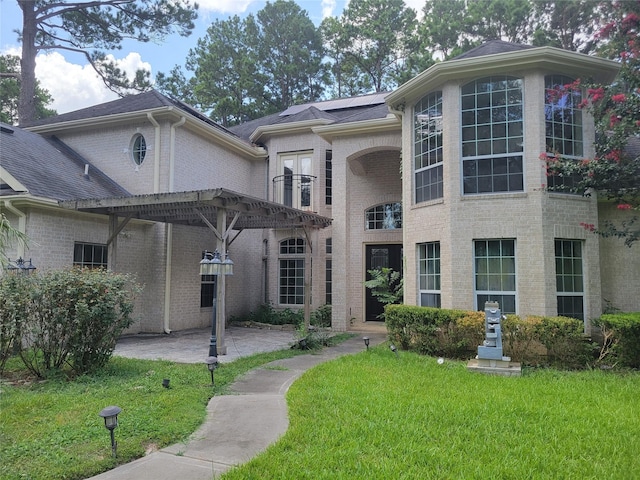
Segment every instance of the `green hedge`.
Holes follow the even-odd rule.
[[[385,308],[386,322],[390,340],[405,350],[413,350],[419,353],[434,356],[445,356],[449,358],[468,359],[475,357],[478,346],[482,344],[485,337],[485,329],[484,312],[457,310],[400,305],[390,305]],[[503,352],[513,360],[529,365],[552,365],[563,368],[583,368],[593,362],[593,348],[583,335],[583,322],[577,319],[562,317],[542,317],[532,316],[521,318],[515,315],[509,315],[502,323]]]
[[[17,352],[25,365],[35,376],[42,377],[69,366],[76,374],[86,373],[100,368],[106,364],[112,353],[118,336],[131,324],[135,297],[141,288],[130,275],[113,273],[103,270],[82,270],[77,268],[27,276],[4,275],[0,280],[0,356],[0,373],[7,357]]]
[[[632,313],[625,313],[605,314],[595,321],[595,324],[601,328],[603,335],[603,345],[600,356],[600,360],[610,363],[615,363],[625,367],[640,368],[640,312],[634,312]]]

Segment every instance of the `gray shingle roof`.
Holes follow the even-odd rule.
[[[61,200],[96,198],[119,196],[130,196],[129,192],[118,184],[65,144],[55,137],[47,137],[5,124],[0,124],[0,163],[5,170],[27,188],[29,194],[39,197]],[[16,194],[13,190],[1,189],[0,195]],[[89,165],[88,175],[84,175],[85,165]]]
[[[520,44],[498,40],[491,40],[462,54],[455,57],[451,60],[457,60],[466,58],[479,57],[481,56],[497,54],[534,48],[529,45]]]
[[[146,92],[129,96],[108,102],[78,110],[38,120],[20,125],[22,127],[32,127],[44,125],[52,125],[65,122],[100,118],[114,115],[144,111],[165,107],[176,107],[213,127],[230,134],[235,135],[228,129],[220,125],[193,107],[181,101],[166,96],[155,90],[151,90]]]

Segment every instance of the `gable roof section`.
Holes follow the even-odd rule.
[[[7,125],[2,124],[0,141],[2,145],[0,169],[1,182],[9,186],[0,190],[0,196],[27,194],[35,197],[58,200],[130,195],[126,190],[81,156],[55,137],[46,138],[40,135]]]
[[[267,157],[264,149],[257,147],[209,118],[194,108],[182,102],[166,96],[155,90],[151,90],[137,95],[133,95],[109,102],[52,117],[41,119],[23,126],[26,130],[50,135],[69,130],[77,131],[84,128],[98,128],[102,129],[114,124],[121,124],[128,121],[137,121],[141,120],[155,122],[162,118],[177,122],[185,119],[184,127],[197,132],[212,141],[241,154],[258,159]]]

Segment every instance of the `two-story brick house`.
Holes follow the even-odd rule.
[[[332,303],[332,326],[341,331],[375,319],[381,309],[363,286],[368,269],[387,266],[403,272],[405,303],[480,310],[487,299],[498,300],[506,312],[583,317],[587,329],[590,319],[601,313],[605,300],[624,310],[640,310],[640,255],[613,239],[601,239],[579,227],[623,213],[596,198],[546,192],[543,187],[548,181],[539,157],[542,151],[559,152],[581,158],[593,155],[594,124],[586,113],[576,108],[578,100],[545,96],[545,89],[586,77],[610,83],[618,72],[616,63],[554,48],[535,48],[494,41],[447,62],[440,62],[392,92],[290,107],[288,110],[226,130],[180,102],[172,101],[154,91],[37,122],[25,128],[64,146],[79,159],[63,176],[85,175],[83,166],[89,164],[89,176],[95,167],[123,191],[97,193],[79,210],[56,202],[70,196],[51,195],[46,208],[29,202],[35,197],[17,181],[21,159],[3,170],[0,206],[34,241],[28,253],[39,268],[63,267],[74,262],[73,252],[87,249],[108,252],[113,269],[136,272],[146,286],[138,321],[131,331],[167,331],[208,325],[211,292],[196,267],[204,249],[229,248],[235,262],[235,275],[227,279],[225,296],[227,314],[241,314],[270,301],[276,308],[302,308],[308,298],[312,307]],[[128,195],[154,203],[154,194],[171,194],[172,214],[180,213],[180,223],[157,223],[137,211],[123,229],[94,198],[101,195],[115,197],[122,214]],[[180,192],[223,190],[217,206],[228,214],[222,225],[212,217],[203,225]],[[255,198],[266,201],[258,210],[271,221],[233,223],[234,212],[258,211]],[[218,226],[218,234],[231,233],[218,242],[210,229]],[[46,198],[46,180],[37,198]]]

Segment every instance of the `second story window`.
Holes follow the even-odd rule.
[[[578,106],[582,101],[582,94],[580,88],[573,85],[574,79],[561,75],[547,75],[545,79],[545,114],[546,152],[550,155],[559,155],[570,158],[581,159],[583,155],[583,145],[582,112]],[[559,176],[553,175],[548,177],[549,187],[555,191],[568,191],[581,180],[578,174],[569,176]]]
[[[415,202],[418,203],[443,197],[443,147],[442,132],[443,128],[442,113],[442,92],[435,92],[424,97],[415,105],[414,140],[414,176]]]
[[[369,209],[365,212],[365,226],[366,230],[393,229],[397,229],[402,228],[402,204],[398,202],[378,205]]]
[[[278,174],[273,180],[274,196],[274,200],[287,206],[304,210],[313,210],[313,187],[316,177],[312,175],[312,152],[285,154],[281,155],[279,159]]]
[[[523,164],[523,110],[522,79],[505,76],[480,78],[463,86],[461,92],[462,116],[462,153],[463,191],[464,195],[504,192],[520,192],[524,190]]]

